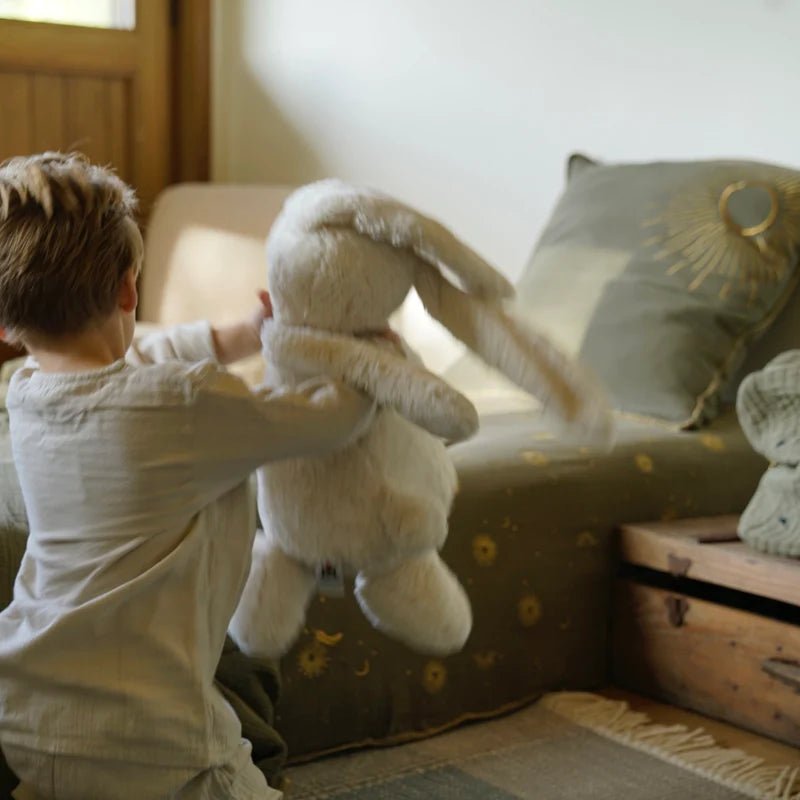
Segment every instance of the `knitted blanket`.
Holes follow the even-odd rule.
[[[755,450],[770,460],[770,466],[762,478],[755,493],[740,519],[739,534],[742,539],[758,550],[777,555],[800,557],[800,350],[790,350],[778,356],[763,369],[748,376],[741,384],[737,398],[737,411],[742,429]]]

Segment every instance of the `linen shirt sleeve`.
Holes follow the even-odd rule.
[[[199,321],[175,326],[164,330],[152,332],[134,340],[126,355],[126,360],[129,364],[136,365],[154,364],[175,361],[194,363],[210,360],[216,362],[217,358],[214,345],[211,326],[207,321]]]
[[[219,369],[211,371],[201,383],[197,394],[195,432],[196,462],[206,481],[232,485],[266,462],[290,458],[324,455],[350,444],[368,428],[375,414],[375,401],[348,386],[325,379],[308,380],[295,389],[261,389],[253,392],[236,376]]]

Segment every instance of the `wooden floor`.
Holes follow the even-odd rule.
[[[633,709],[647,714],[653,721],[664,724],[681,724],[693,729],[701,727],[715,738],[720,746],[740,749],[749,754],[761,757],[768,763],[774,765],[800,767],[800,749],[786,745],[708,718],[698,714],[652,700],[614,688],[610,688],[600,693],[607,697],[627,701]]]

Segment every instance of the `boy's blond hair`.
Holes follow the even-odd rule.
[[[133,191],[110,170],[92,164],[81,154],[44,153],[39,155],[13,158],[0,164],[0,324],[16,338],[32,334],[51,337],[78,333],[113,312],[124,275],[131,268],[140,269],[143,253],[142,238],[135,220],[136,199]]]

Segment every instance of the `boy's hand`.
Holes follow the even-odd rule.
[[[259,306],[244,321],[225,326],[215,327],[212,331],[217,358],[221,364],[228,364],[256,354],[261,350],[261,331],[264,320],[272,318],[273,312],[270,295],[265,289],[258,292]]]
[[[258,350],[260,350],[261,340],[261,330],[264,321],[272,318],[273,314],[271,299],[269,292],[265,290],[259,290],[257,294],[260,302],[250,319],[250,324],[253,329],[258,342]]]

